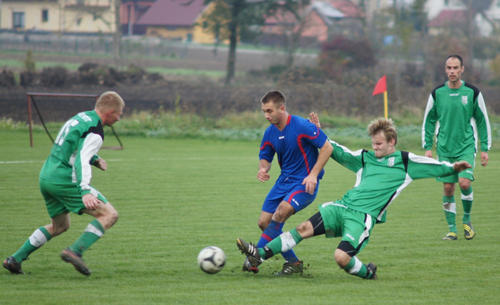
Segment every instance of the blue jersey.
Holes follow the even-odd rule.
[[[316,163],[320,148],[325,144],[327,137],[322,130],[306,119],[293,115],[289,115],[285,128],[281,131],[274,125],[270,125],[265,132],[261,144],[259,158],[272,162],[275,152],[281,169],[281,174],[278,180],[281,181],[287,177],[303,179],[308,175]],[[324,171],[323,169],[318,176],[318,180],[322,178]]]

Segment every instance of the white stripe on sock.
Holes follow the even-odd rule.
[[[443,209],[448,212],[450,212],[456,214],[456,203],[454,202],[451,203],[447,202],[445,203],[443,203]]]
[[[289,232],[285,232],[280,235],[282,245],[281,252],[283,253],[288,251],[293,248],[296,244],[296,243],[291,233]]]
[[[473,201],[473,192],[472,192],[468,195],[461,194],[461,200]]]
[[[355,263],[353,267],[349,270],[347,271],[351,274],[357,274],[360,270],[363,264],[362,263],[355,255],[353,258],[355,261]]]
[[[29,238],[29,241],[31,245],[38,248],[40,247],[47,242],[47,239],[45,235],[40,229],[36,229]]]
[[[90,223],[89,223],[85,230],[85,232],[89,232],[94,234],[100,237],[105,233],[103,232],[96,227]]]

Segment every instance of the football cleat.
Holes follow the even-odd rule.
[[[457,240],[457,234],[454,232],[450,232],[448,233],[441,239],[446,240]]]
[[[21,267],[21,263],[16,261],[14,257],[12,256],[10,256],[6,258],[3,263],[3,267],[8,270],[13,274],[24,274],[24,273]]]
[[[91,272],[88,268],[83,260],[80,255],[72,251],[68,248],[67,248],[61,252],[61,259],[64,261],[72,264],[76,270],[84,275],[88,276],[92,273]]]
[[[369,273],[368,275],[370,276],[365,279],[370,279],[374,280],[377,279],[376,270],[377,272],[377,266],[374,264],[370,262],[366,267],[367,267]]]
[[[470,240],[474,238],[476,234],[470,222],[466,223],[468,224],[463,224],[464,230],[464,236],[466,240]]]
[[[302,274],[303,272],[303,261],[299,261],[295,262],[285,262],[281,271],[280,271],[274,274],[277,276],[288,276],[296,274]]]
[[[237,245],[239,249],[242,253],[246,255],[249,263],[252,267],[258,267],[262,262],[263,261],[258,252],[258,250],[256,246],[251,243],[247,243],[247,242],[240,238],[237,238]]]
[[[256,267],[252,266],[247,257],[244,262],[242,267],[242,271],[249,272],[258,273],[259,271],[258,267]]]

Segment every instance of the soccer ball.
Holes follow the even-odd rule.
[[[210,274],[214,274],[218,272],[223,268],[225,264],[226,258],[225,254],[223,250],[215,246],[209,246],[202,249],[198,255],[197,259],[198,261],[198,265],[200,266],[201,270],[205,272]]]

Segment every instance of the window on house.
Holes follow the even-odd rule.
[[[25,13],[23,12],[13,12],[12,18],[13,22],[13,28],[16,29],[21,29],[25,27]]]
[[[43,9],[42,12],[42,22],[48,22],[49,16],[49,14],[48,9]]]

